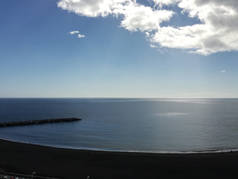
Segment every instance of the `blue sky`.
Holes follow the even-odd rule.
[[[114,15],[91,17],[67,11],[57,6],[57,0],[2,0],[0,9],[0,97],[223,97],[238,97],[238,73],[237,69],[238,63],[237,57],[238,53],[234,50],[228,50],[212,52],[207,47],[209,54],[192,53],[185,47],[173,48],[167,47],[161,42],[156,42],[157,48],[151,48],[151,43],[143,30],[131,31],[120,25],[123,17],[115,17]],[[181,14],[178,7],[169,7],[177,14],[168,21],[162,23],[166,26],[182,26],[200,23],[197,17],[190,18],[185,14]],[[86,37],[78,39],[76,35],[70,35],[69,32],[79,30]],[[138,1],[145,6],[146,2]]]

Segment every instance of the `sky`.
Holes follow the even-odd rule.
[[[233,98],[238,97],[238,20],[238,0],[138,0],[20,0],[2,0],[0,4],[0,97],[116,97],[167,98],[182,97],[195,98],[199,97],[210,98]]]

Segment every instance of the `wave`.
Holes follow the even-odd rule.
[[[19,143],[24,144],[28,144],[40,146],[45,147],[57,148],[61,149],[65,149],[82,150],[104,152],[114,152],[129,153],[154,154],[208,154],[225,153],[238,152],[238,148],[224,149],[219,149],[203,150],[185,151],[165,151],[157,150],[159,151],[141,150],[124,150],[106,149],[99,148],[83,147],[73,147],[61,145],[57,145],[43,144],[31,142],[16,140],[11,139],[7,138],[2,138],[1,136],[0,140]]]

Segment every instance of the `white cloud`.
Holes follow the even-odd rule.
[[[157,43],[164,47],[173,48],[186,49],[193,53],[197,53],[207,55],[218,52],[230,51],[234,50],[238,50],[238,21],[236,20],[238,17],[238,0],[228,0],[224,1],[220,0],[174,0],[169,2],[177,5],[177,6],[184,10],[182,11],[187,12],[191,18],[196,17],[201,21],[201,23],[193,25],[181,27],[162,27],[158,28],[158,30],[153,36],[151,40],[152,42]]]
[[[77,34],[81,32],[78,31],[73,31],[69,32],[71,35]]]
[[[162,8],[163,6],[167,6],[173,4],[179,0],[154,0],[152,1],[156,4],[154,5],[157,5]]]
[[[70,11],[80,15],[91,17],[103,16],[103,17],[108,15],[114,13],[113,11],[119,8],[119,6],[123,5],[123,4],[131,1],[133,0],[60,0],[58,3],[58,7],[62,8],[62,9]]]
[[[96,17],[100,16],[103,17],[110,15],[121,16],[121,27],[122,27],[130,31],[138,31],[145,32],[146,37],[153,44],[152,47],[156,46],[170,48],[184,49],[192,53],[196,53],[204,55],[208,55],[214,53],[228,51],[238,51],[238,0],[150,0],[154,3],[153,7],[143,5],[133,0],[60,0],[58,3],[58,7],[83,16],[92,17]],[[178,27],[172,26],[163,26],[161,22],[169,21],[173,15],[180,12],[173,12],[172,10],[168,10],[171,5],[179,7],[182,13],[187,14],[189,18],[196,18],[200,20],[200,22],[196,24]],[[80,38],[85,37],[79,35]]]
[[[82,34],[80,34],[80,31],[76,30],[74,31],[69,32],[70,35],[77,35],[78,38],[84,38],[86,36]]]
[[[161,22],[167,21],[171,18],[174,13],[172,11],[164,10],[155,10],[150,7],[139,4],[134,0],[62,0],[58,2],[58,7],[62,7],[61,8],[77,14],[89,17],[96,17],[100,16],[104,17],[110,14],[118,16],[120,15],[124,17],[121,23],[121,26],[130,31],[136,31],[138,30],[143,31],[147,31],[156,30]]]
[[[156,45],[152,44],[150,44],[150,47],[153,48],[158,48]]]
[[[219,72],[223,73],[226,73],[227,71],[224,69]]]
[[[161,22],[167,21],[172,17],[174,13],[172,11],[164,10],[155,10],[150,7],[142,5],[140,5],[136,3],[132,3],[124,7],[126,9],[121,13],[125,16],[124,17],[121,23],[121,26],[130,31],[135,31],[139,30],[143,32],[146,31],[150,31],[155,30],[159,28]]]
[[[77,34],[77,37],[80,38],[84,38],[86,36],[82,34]]]

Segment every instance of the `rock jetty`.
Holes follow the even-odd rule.
[[[50,119],[38,120],[33,120],[21,121],[5,122],[0,122],[0,128],[7,127],[23,126],[32,125],[37,125],[53,123],[57,123],[72,122],[79,121],[82,119],[78,118],[58,118],[54,119]]]

